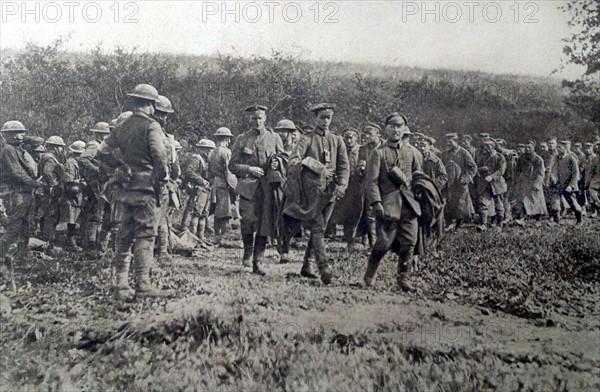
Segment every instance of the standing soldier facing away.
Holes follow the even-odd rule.
[[[119,299],[130,300],[135,297],[162,296],[167,294],[151,285],[149,272],[153,261],[153,249],[157,230],[160,204],[161,188],[168,179],[168,164],[163,132],[159,123],[151,117],[155,110],[155,103],[158,99],[158,91],[150,85],[140,83],[129,95],[132,99],[133,115],[117,126],[107,139],[102,143],[98,150],[98,155],[106,162],[114,161],[113,150],[119,148],[123,156],[123,162],[129,170],[129,179],[127,187],[123,190],[120,197],[123,209],[121,226],[118,233],[116,257],[117,277],[116,291]],[[129,286],[128,278],[132,249],[136,287],[136,291]]]
[[[559,223],[559,216],[561,208],[561,197],[563,197],[575,214],[577,224],[581,223],[582,219],[582,212],[581,208],[577,202],[575,195],[578,190],[578,184],[580,173],[577,158],[570,150],[570,146],[571,142],[567,140],[561,140],[557,147],[557,153],[553,158],[551,162],[546,181],[550,198],[549,202],[550,206],[549,211],[550,217],[557,223]]]
[[[12,261],[8,253],[10,245],[17,243],[17,258],[21,261],[27,257],[30,231],[28,217],[34,212],[34,199],[33,192],[36,188],[43,187],[43,184],[37,181],[37,166],[31,155],[22,148],[23,135],[26,131],[25,125],[18,121],[9,121],[4,123],[0,132],[6,143],[5,147],[0,151],[0,193],[7,217],[6,222],[5,233],[0,240],[0,262],[5,263]]]
[[[62,138],[58,136],[51,136],[45,141],[46,151],[42,156],[39,165],[39,173],[45,186],[44,190],[44,194],[40,196],[39,201],[43,209],[43,223],[41,229],[42,235],[42,239],[48,241],[50,250],[55,244],[56,228],[60,220],[60,202],[63,192],[61,180],[63,176],[65,157],[64,147],[66,146]]]
[[[241,219],[241,231],[244,250],[242,261],[244,266],[248,266],[251,257],[253,273],[260,275],[266,274],[260,267],[265,252],[270,222],[263,208],[265,197],[269,196],[269,185],[265,174],[269,165],[271,156],[283,151],[283,145],[280,137],[270,129],[265,127],[267,107],[260,105],[254,105],[245,109],[251,129],[239,136],[232,147],[232,155],[229,168],[238,178],[238,182],[236,191],[240,197],[239,204]]]
[[[329,128],[334,114],[335,105],[326,103],[314,105],[310,111],[315,115],[315,129],[301,137],[289,160],[289,166],[301,167],[300,180],[304,194],[298,195],[286,192],[286,205],[283,210],[286,215],[304,222],[310,230],[310,236],[305,253],[300,275],[309,278],[316,278],[310,268],[310,258],[314,252],[321,279],[324,284],[329,284],[333,278],[324,242],[324,233],[336,202],[344,197],[349,182],[349,163],[346,148],[342,137],[333,133]]]
[[[413,289],[407,276],[412,261],[418,233],[418,218],[421,214],[420,204],[415,198],[411,189],[413,174],[418,171],[422,171],[422,155],[417,149],[408,143],[410,132],[407,125],[406,117],[397,113],[392,113],[385,119],[385,128],[388,136],[387,143],[373,152],[369,158],[365,183],[367,201],[378,218],[378,225],[377,240],[373,247],[364,277],[364,283],[370,287],[381,260],[390,249],[399,255],[397,282],[398,288],[404,291],[409,291]]]
[[[85,142],[79,140],[72,143],[68,148],[70,152],[67,157],[64,167],[62,182],[64,189],[63,197],[60,204],[62,209],[61,218],[62,223],[67,225],[67,247],[74,251],[81,251],[76,242],[75,234],[76,228],[76,223],[81,211],[82,199],[82,192],[83,186],[79,163],[79,158],[86,146]]]
[[[237,185],[237,179],[229,169],[229,165],[231,158],[231,151],[229,148],[233,135],[229,129],[225,127],[218,128],[213,136],[216,142],[214,150],[209,153],[208,160],[209,177],[212,181],[211,198],[212,211],[214,208],[214,221],[215,243],[220,245],[224,235],[229,231],[229,222],[232,217],[232,207],[234,207],[236,197],[235,193],[235,189]]]
[[[495,147],[496,143],[493,139],[488,138],[483,141],[483,147],[477,155],[475,160],[478,167],[475,180],[480,216],[480,229],[484,231],[488,224],[488,218],[491,214],[491,208],[494,207],[495,213],[492,217],[492,223],[496,222],[500,227],[504,219],[505,210],[504,207],[504,196],[507,191],[507,186],[504,177],[506,169],[506,160],[501,153],[496,152]]]

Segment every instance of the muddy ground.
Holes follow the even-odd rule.
[[[600,389],[600,311],[599,300],[600,230],[597,220],[575,229],[568,220],[562,225],[490,230],[481,234],[469,227],[446,236],[437,255],[424,257],[422,269],[414,275],[415,294],[398,293],[394,288],[395,258],[388,254],[371,289],[361,286],[368,250],[347,252],[339,241],[328,241],[336,280],[329,286],[299,276],[302,248],[293,252],[294,263],[276,265],[271,257],[264,264],[267,275],[260,278],[241,266],[241,243],[232,235],[223,248],[196,251],[193,257],[176,256],[170,264],[156,264],[152,278],[161,287],[175,291],[171,298],[123,303],[114,300],[111,291],[114,274],[108,255],[99,261],[86,260],[77,255],[58,254],[51,260],[34,251],[34,257],[15,269],[14,288],[9,275],[1,278],[1,390],[124,390],[365,391],[391,390],[398,391],[596,391]]]

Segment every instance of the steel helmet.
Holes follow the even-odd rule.
[[[46,140],[45,144],[50,145],[60,146],[65,147],[66,145],[61,137],[57,136],[51,136]]]
[[[90,130],[93,132],[103,134],[109,134],[110,132],[110,127],[108,123],[104,122],[97,122]]]
[[[206,139],[201,139],[196,145],[197,147],[201,147],[214,149],[216,147],[214,142],[212,140]]]
[[[23,124],[19,121],[13,120],[12,121],[8,121],[4,123],[0,132],[25,132],[27,131]]]
[[[234,136],[231,132],[229,128],[225,127],[221,127],[217,129],[214,135],[216,137],[232,137]]]
[[[172,113],[174,112],[171,101],[166,97],[162,95],[158,95],[158,99],[156,102],[156,110],[166,113]]]
[[[40,152],[38,153],[46,152],[46,150],[44,146],[42,145],[37,146],[34,150],[33,148],[33,152]]]
[[[275,131],[281,130],[294,131],[296,130],[296,126],[293,121],[286,119],[284,119],[279,121],[275,127]]]
[[[84,150],[85,152],[86,144],[84,141],[77,140],[70,145],[69,148],[70,151],[76,153],[82,153]]]
[[[159,95],[157,89],[152,86],[148,84],[138,84],[133,90],[133,91],[127,94],[128,96],[140,98],[156,102],[159,100]]]

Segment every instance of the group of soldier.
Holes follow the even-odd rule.
[[[447,134],[443,151],[438,150],[435,138],[409,130],[408,119],[400,113],[390,113],[381,125],[369,122],[360,130],[351,126],[338,134],[329,128],[335,112],[334,104],[321,103],[309,108],[314,116],[314,126],[298,127],[292,120],[282,119],[272,130],[266,126],[267,107],[258,104],[245,109],[250,129],[235,137],[226,126],[187,148],[167,132],[167,118],[174,111],[170,101],[150,85],[140,84],[129,93],[128,110],[109,122],[99,122],[92,127],[93,141],[75,141],[67,146],[59,135],[47,139],[26,135],[27,129],[20,121],[6,121],[1,130],[5,145],[0,153],[0,178],[5,232],[0,241],[0,259],[7,264],[27,257],[29,237],[36,235],[48,242],[48,252],[59,244],[64,248],[94,258],[112,249],[116,274],[115,294],[124,300],[169,294],[151,284],[149,273],[155,257],[169,259],[170,233],[175,229],[191,232],[198,240],[198,245],[210,249],[208,217],[213,217],[214,245],[219,246],[230,229],[230,220],[239,218],[243,249],[242,264],[256,274],[265,275],[262,265],[268,243],[275,245],[280,264],[290,262],[290,246],[294,238],[306,233],[308,240],[300,272],[301,276],[329,284],[334,278],[324,239],[343,226],[343,239],[349,250],[355,249],[357,237],[370,251],[363,282],[370,287],[380,262],[390,249],[398,255],[397,285],[400,290],[411,291],[410,272],[428,248],[434,249],[443,233],[472,222],[480,231],[495,226],[537,224],[547,216],[554,223],[570,212],[580,224],[587,209],[592,218],[600,212],[600,140],[571,148],[571,141],[553,138],[538,144],[533,140],[509,150],[505,141],[481,132],[478,136]],[[181,225],[172,225],[174,210],[183,209]],[[135,286],[130,285],[130,268],[133,267]],[[311,260],[316,260],[318,275],[312,269]]]

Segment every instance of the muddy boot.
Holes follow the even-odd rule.
[[[84,228],[84,234],[83,249],[85,253],[85,256],[89,258],[94,259],[98,258],[97,236],[97,232],[99,227],[99,223],[92,222],[88,222]]]
[[[373,250],[369,258],[367,265],[367,269],[363,279],[367,287],[371,286],[375,275],[381,260],[382,260],[386,253],[378,250]]]
[[[66,246],[69,251],[77,253],[82,251],[82,247],[81,249],[77,244],[75,234],[76,229],[76,225],[74,224],[68,224],[67,227],[67,237]]]
[[[255,237],[253,253],[253,263],[252,265],[253,269],[253,273],[262,276],[266,274],[261,268],[260,266],[264,258],[264,254],[266,247],[267,238],[263,236],[257,234]]]
[[[251,260],[253,256],[254,248],[254,233],[248,234],[242,234],[243,248],[243,252],[242,265],[249,268]]]
[[[397,284],[398,289],[405,292],[414,291],[414,287],[410,284],[409,279],[409,275],[410,265],[412,261],[413,257],[413,252],[412,247],[409,251],[403,250],[400,253],[398,265]]]
[[[136,298],[157,297],[164,297],[172,294],[166,290],[161,290],[153,286],[150,282],[150,270],[153,260],[154,238],[140,238],[135,240],[134,249],[134,267],[137,287],[136,294]]]
[[[304,277],[311,279],[316,279],[319,277],[313,273],[311,268],[310,265],[310,261],[309,259],[305,257],[303,261],[303,264],[300,273],[301,276]]]
[[[118,300],[127,301],[132,301],[135,296],[135,291],[129,284],[128,280],[131,258],[130,246],[127,246],[123,244],[118,244],[117,247],[115,259],[116,269],[116,278],[117,278],[115,290],[115,295]]]
[[[581,224],[582,222],[582,211],[575,211],[576,223],[577,224]]]

